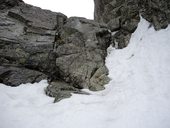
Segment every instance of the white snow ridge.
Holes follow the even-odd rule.
[[[63,100],[59,103],[53,104],[53,98],[47,97],[44,93],[44,89],[47,85],[47,81],[41,81],[40,83],[23,85],[15,88],[2,85],[0,85],[0,128],[170,128],[170,26],[166,29],[158,31],[155,31],[153,27],[149,27],[149,23],[142,18],[138,28],[132,36],[129,46],[126,48],[119,50],[110,47],[108,50],[108,56],[106,60],[106,64],[109,70],[109,77],[112,79],[104,91],[98,92],[89,92],[93,95],[78,95],[74,94],[71,98]]]

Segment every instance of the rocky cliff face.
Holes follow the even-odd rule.
[[[51,96],[56,97],[56,101],[65,97],[69,97],[71,92],[80,93],[79,89],[84,88],[88,88],[91,90],[100,90],[104,89],[103,85],[107,83],[109,80],[107,76],[108,72],[107,68],[105,66],[105,58],[107,54],[106,49],[110,45],[111,35],[106,26],[90,20],[76,17],[68,18],[63,14],[53,12],[26,4],[20,0],[2,0],[0,6],[0,82],[10,86],[17,86],[21,84],[30,82],[33,83],[48,78],[49,86],[46,90],[46,93]]]
[[[113,44],[118,48],[122,48],[126,47],[129,41],[131,35],[136,29],[140,19],[140,15],[150,22],[154,27],[157,30],[164,28],[168,27],[167,26],[170,22],[170,1],[168,0],[94,0],[95,4],[95,20],[98,22],[107,24],[109,29],[113,32],[116,31],[116,34],[112,37],[113,39]]]
[[[48,79],[49,85],[45,90],[46,94],[50,96],[56,97],[55,102],[71,96],[71,92],[85,94],[79,90],[85,88],[95,91],[104,89],[104,85],[109,82],[108,71],[105,65],[105,59],[107,54],[106,50],[112,41],[115,47],[120,48],[127,46],[131,35],[137,27],[141,15],[153,24],[156,30],[167,27],[168,23],[170,23],[170,4],[169,0],[112,0],[95,0],[95,21],[90,20],[83,18],[75,17],[67,18],[63,13],[56,13],[26,4],[21,0],[1,0],[0,3],[0,82],[10,86],[17,86],[23,83],[31,83],[38,82],[43,79]],[[111,34],[111,32],[116,32],[116,34]]]

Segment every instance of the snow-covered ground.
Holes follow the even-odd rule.
[[[170,128],[170,26],[166,29],[155,32],[152,26],[149,29],[149,23],[142,19],[138,28],[132,37],[129,45],[126,49],[118,50],[110,47],[108,50],[109,54],[106,61],[107,67],[109,68],[111,81],[106,87],[105,91],[97,92],[91,92],[93,95],[78,95],[74,94],[71,98],[60,101],[59,103],[53,104],[53,98],[47,97],[44,93],[44,89],[47,85],[47,81],[41,81],[40,83],[23,85],[15,88],[8,87],[1,84],[0,87],[0,128]]]

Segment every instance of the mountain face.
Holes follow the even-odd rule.
[[[94,0],[95,4],[95,21],[102,23],[107,23],[108,27],[112,32],[116,31],[116,34],[112,37],[113,43],[116,47],[121,48],[123,48],[127,46],[129,42],[131,35],[136,29],[140,20],[140,15],[148,21],[154,26],[155,30],[159,30],[167,27],[170,22],[170,1],[168,0]]]
[[[126,0],[95,0],[95,21],[89,20],[84,18],[74,17],[68,18],[64,14],[53,12],[29,5],[20,0],[1,0],[0,3],[0,82],[10,86],[17,86],[23,83],[31,83],[38,82],[43,79],[48,79],[49,85],[45,90],[47,95],[56,97],[56,102],[65,97],[69,97],[71,92],[82,93],[79,89],[88,88],[91,90],[96,91],[104,89],[104,85],[109,82],[108,71],[105,65],[105,59],[107,55],[107,49],[111,43],[117,48],[123,48],[127,46],[131,35],[136,29],[140,19],[140,15],[149,21],[155,28],[157,30],[168,27],[167,26],[170,22],[170,4],[169,0]]]

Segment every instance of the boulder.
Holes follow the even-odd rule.
[[[104,84],[98,84],[98,83],[98,81],[102,81],[105,83],[104,81],[108,81],[107,75],[108,73],[107,68],[105,68],[105,58],[107,54],[106,48],[110,45],[110,39],[111,35],[107,28],[103,25],[97,23],[93,21],[84,18],[72,17],[67,20],[67,22],[63,27],[60,32],[59,35],[56,40],[55,45],[55,51],[57,56],[56,61],[56,65],[59,70],[60,77],[66,82],[70,83],[73,86],[77,88],[90,88],[97,85],[101,88]],[[100,70],[100,75],[99,72],[97,77],[94,77],[97,71]],[[100,90],[100,89],[96,89],[96,90]]]
[[[93,21],[78,17],[70,17],[67,21],[56,37],[56,40],[54,46],[54,51],[56,55],[56,66],[58,70],[57,81],[54,78],[46,89],[46,94],[50,96],[55,97],[55,103],[65,98],[69,98],[71,95],[71,93],[86,94],[87,96],[87,93],[81,91],[80,89],[87,88],[93,91],[98,91],[104,89],[104,85],[109,82],[108,74],[108,70],[105,65],[105,60],[107,53],[107,49],[110,44],[111,37],[111,33],[107,29],[106,25],[97,23]]]

